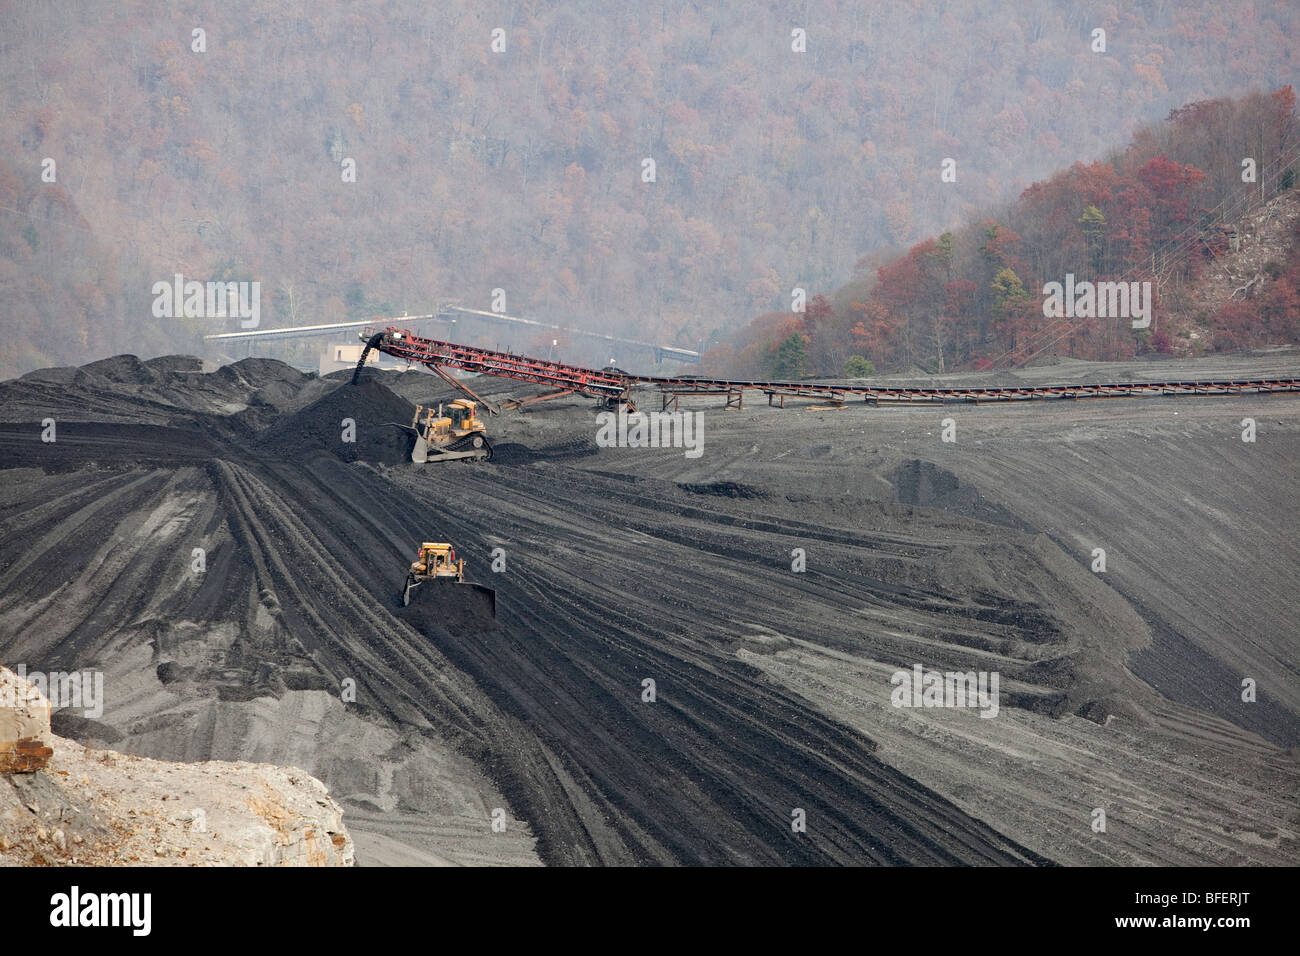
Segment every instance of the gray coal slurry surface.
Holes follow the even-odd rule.
[[[207,372],[186,356],[142,362],[129,356],[0,383],[0,659],[46,668],[103,667],[115,692],[100,719],[61,718],[75,736],[170,759],[267,759],[297,763],[324,780],[356,820],[360,861],[529,862],[534,851],[545,863],[821,863],[1276,862],[1295,853],[1295,761],[1209,704],[1163,698],[1130,670],[1179,638],[1147,626],[1164,608],[1112,587],[1065,550],[1071,536],[1051,525],[1050,496],[998,494],[1006,448],[966,469],[884,433],[929,411],[708,413],[710,448],[696,463],[674,450],[596,449],[594,409],[582,401],[488,420],[496,451],[492,463],[413,467],[406,459],[412,404],[448,399],[445,386],[424,375],[315,378],[262,359]],[[889,708],[890,673],[913,666],[1000,672],[1002,710],[997,718]],[[454,585],[423,589],[408,609],[398,595],[419,540],[452,540],[475,582],[498,590],[495,623],[455,606]],[[1100,800],[1121,808],[1111,843],[1088,839],[1089,810]],[[1010,410],[1017,428],[1064,422],[1078,410]],[[1295,721],[1286,701],[1271,701],[1264,732]],[[490,832],[487,812],[501,805],[512,815],[507,839]],[[1202,804],[1193,825],[1173,807],[1194,792]],[[1265,674],[1277,654],[1264,640],[1253,658]],[[808,571],[791,572],[793,548],[807,550]],[[41,442],[43,418],[57,420],[57,441]],[[338,701],[342,682],[356,682],[355,703]],[[190,570],[193,546],[206,551],[203,573]],[[490,572],[494,548],[504,549],[505,571]],[[790,827],[796,808],[806,813],[806,833]],[[1234,791],[1217,777],[1250,774]],[[506,386],[476,382],[490,398]]]

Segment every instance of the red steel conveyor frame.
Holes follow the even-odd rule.
[[[627,400],[633,384],[661,388],[711,388],[737,390],[753,389],[783,394],[841,401],[847,396],[862,396],[865,402],[876,404],[933,404],[1183,395],[1237,395],[1249,393],[1300,393],[1300,379],[1293,378],[1214,381],[1173,381],[1105,384],[978,387],[915,387],[838,385],[803,382],[768,382],[679,377],[636,376],[612,369],[598,370],[423,338],[393,326],[382,330],[367,327],[360,336],[368,341],[379,335],[374,347],[387,354],[434,368],[449,367],[544,385],[569,392],[615,400]]]

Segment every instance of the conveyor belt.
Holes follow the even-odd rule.
[[[612,369],[598,370],[423,338],[392,326],[383,330],[368,328],[361,334],[370,348],[433,368],[444,367],[509,378],[552,387],[560,391],[618,400],[627,398],[633,385],[649,386],[664,390],[763,391],[771,395],[797,396],[839,402],[860,397],[867,403],[876,405],[978,403],[1142,397],[1147,396],[1219,396],[1268,393],[1300,393],[1300,378],[1247,379],[1220,381],[1173,381],[1102,384],[975,387],[902,387],[882,385],[846,385],[803,382],[772,382],[680,377],[639,376]]]

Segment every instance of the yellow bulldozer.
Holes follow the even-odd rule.
[[[480,601],[491,617],[495,618],[496,608],[496,593],[493,589],[464,581],[464,559],[458,559],[452,544],[445,542],[422,542],[417,552],[416,560],[410,565],[402,595],[402,606],[410,606],[413,592],[422,585],[432,582],[436,585],[452,584],[472,589],[481,596]]]
[[[486,436],[486,425],[477,417],[476,402],[458,398],[445,407],[441,404],[436,408],[417,405],[411,427],[417,433],[411,456],[412,462],[421,464],[432,461],[467,460],[489,460],[492,456],[492,447]]]

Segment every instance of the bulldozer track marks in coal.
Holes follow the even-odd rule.
[[[376,725],[447,742],[486,773],[549,864],[1048,864],[1060,846],[1069,860],[1107,852],[1035,827],[1034,811],[1065,799],[1044,768],[1035,792],[1003,815],[953,784],[984,751],[929,740],[929,724],[891,724],[889,669],[927,660],[1002,673],[1004,714],[1106,716],[1136,631],[1099,646],[1102,624],[1132,625],[1130,606],[1051,540],[977,500],[950,496],[951,514],[925,504],[858,495],[862,465],[841,455],[888,439],[850,438],[816,461],[771,450],[789,438],[730,417],[717,447],[743,466],[683,469],[680,457],[626,459],[601,454],[583,428],[521,416],[483,468],[413,467],[387,427],[415,406],[370,376],[346,388],[253,364],[205,385],[199,411],[93,383],[94,403],[131,422],[60,421],[58,442],[44,445],[35,423],[0,423],[5,490],[0,500],[0,652],[59,666],[147,648],[162,681],[192,680],[197,694],[241,701],[284,693],[287,684],[332,690],[355,681],[353,713]],[[412,553],[421,540],[454,542],[471,582],[497,590],[495,627],[450,626],[420,600],[403,609],[399,596]],[[1291,771],[1222,722],[1196,721],[1148,696],[1150,719],[1186,725],[1264,763],[1274,782]],[[1011,740],[1061,735],[1066,764],[1089,747],[1088,719],[1046,729],[1029,718],[1008,728]],[[207,410],[266,380],[291,398],[221,418]],[[184,663],[185,628],[230,635],[207,659]],[[9,403],[40,410],[59,397],[44,385],[4,384]],[[198,760],[221,748],[221,732],[212,716],[194,727],[187,748]],[[858,683],[822,693],[808,660],[859,672]],[[361,441],[340,450],[337,425],[341,416],[355,417]],[[1266,800],[1252,818],[1262,832],[1277,813]],[[206,549],[206,571],[189,571],[192,547]],[[793,572],[791,550],[807,550],[807,569]],[[806,812],[806,833],[791,828],[794,810]],[[931,774],[922,761],[934,752],[947,756]],[[975,464],[1009,468],[988,450]],[[502,573],[492,573],[495,548],[508,555]],[[1149,843],[1142,831],[1116,857]],[[642,699],[644,680],[655,682],[654,701]],[[1134,744],[1135,766],[1151,756]],[[1153,783],[1153,802],[1171,799]],[[411,823],[398,813],[391,833]]]
[[[182,578],[187,550],[137,552],[124,569],[144,597],[86,620],[42,650],[69,659],[92,650],[91,631],[158,615],[160,602],[181,618],[206,613],[249,587],[274,594],[286,628],[329,681],[356,680],[358,706],[391,722],[446,733],[486,767],[536,834],[544,859],[558,863],[846,863],[1041,862],[1037,857],[878,760],[871,746],[770,682],[729,653],[725,619],[702,629],[692,623],[723,611],[716,601],[695,599],[651,613],[637,601],[665,584],[650,584],[654,559],[628,561],[623,547],[600,532],[603,519],[625,509],[640,516],[626,523],[699,560],[737,562],[741,551],[715,547],[716,533],[775,537],[814,530],[770,521],[749,529],[722,511],[683,506],[684,533],[653,519],[626,482],[601,481],[601,503],[593,508],[590,475],[567,474],[562,466],[456,471],[465,495],[425,473],[346,464],[324,455],[296,465],[221,448],[180,430],[100,425],[70,428],[56,455],[68,468],[99,464],[121,470],[61,476],[57,495],[8,507],[6,552],[20,556],[4,570],[7,609],[34,599],[39,578],[57,567],[73,533],[112,538],[117,517],[161,503],[171,482],[202,503],[214,545],[201,583],[164,594],[143,583],[148,576]],[[511,572],[491,581],[501,592],[503,627],[482,632],[416,631],[397,617],[394,600],[412,543],[402,531],[414,522],[439,531],[487,566],[488,538],[505,532],[518,540]],[[590,549],[582,575],[548,562],[546,540],[562,527]],[[4,425],[0,437],[12,464],[49,462],[31,429]],[[801,592],[838,600],[843,587],[799,581]],[[653,676],[662,688],[656,704],[640,702],[640,680]],[[429,504],[431,480],[460,505],[445,509]],[[790,814],[798,806],[809,813],[808,833],[791,833]]]

